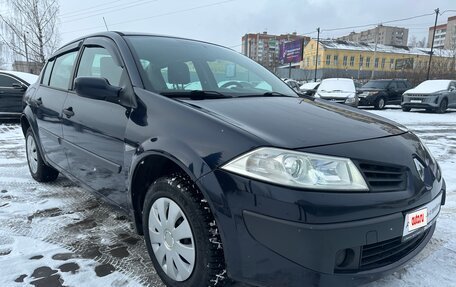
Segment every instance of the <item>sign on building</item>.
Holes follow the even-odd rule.
[[[298,39],[300,40],[290,41],[292,42],[281,43],[279,47],[279,60],[282,64],[289,63],[296,63],[301,61],[303,52],[302,50],[303,46],[303,39]]]
[[[413,65],[414,59],[412,58],[405,58],[403,59],[396,59],[395,66],[395,70],[406,70],[413,69]]]

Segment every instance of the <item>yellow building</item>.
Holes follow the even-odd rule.
[[[373,70],[377,78],[384,76],[392,76],[406,72],[427,72],[430,48],[411,48],[405,47],[389,46],[378,44],[375,52],[375,45],[370,43],[362,43],[337,40],[320,40],[318,50],[318,60],[317,58],[317,42],[313,39],[304,47],[303,54],[303,59],[300,63],[300,69],[310,72],[315,70],[315,65],[317,59],[318,65],[317,74],[317,78],[339,77],[364,78],[370,78]],[[455,71],[454,53],[451,51],[438,49],[434,51],[432,72],[441,71]]]

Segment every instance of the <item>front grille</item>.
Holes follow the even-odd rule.
[[[360,168],[366,179],[370,187],[370,192],[383,192],[404,190],[406,187],[406,172],[405,168],[390,166],[380,165],[365,163],[360,163]]]
[[[398,237],[388,240],[373,244],[368,245],[364,245],[361,249],[361,254],[359,270],[368,270],[382,267],[393,263],[399,260],[414,250],[418,246],[420,245],[430,230],[430,228],[421,234],[413,238],[406,241],[402,242],[402,237]]]

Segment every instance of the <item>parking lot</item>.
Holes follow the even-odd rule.
[[[123,214],[63,177],[51,184],[41,184],[34,181],[29,174],[25,156],[24,139],[19,125],[14,122],[0,123],[0,286],[162,286],[150,262],[142,237],[136,235],[130,222]],[[379,281],[369,284],[372,286],[456,286],[456,231],[453,227],[456,222],[456,174],[454,170],[456,163],[456,110],[451,110],[445,114],[431,114],[420,112],[404,113],[397,106],[382,111],[366,110],[399,122],[418,134],[430,148],[442,168],[447,184],[447,203],[442,209],[435,234],[430,243],[419,255],[397,272]]]

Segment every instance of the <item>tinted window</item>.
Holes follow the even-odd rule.
[[[54,67],[51,74],[49,86],[56,88],[64,89],[68,89],[75,60],[77,55],[77,51],[73,51],[63,55],[59,56],[55,61]]]
[[[123,69],[117,65],[112,56],[107,49],[100,47],[86,47],[83,52],[77,74],[77,77],[83,76],[88,77],[101,77],[107,79],[110,84],[114,86],[120,86],[120,83]]]
[[[390,82],[391,81],[377,81],[373,80],[375,81],[370,81],[363,86],[362,88],[382,89],[386,89],[386,88]]]
[[[393,83],[392,81],[388,87],[389,89],[393,89],[393,90],[398,88],[397,83],[393,81]]]
[[[49,85],[49,81],[52,69],[54,64],[54,60],[48,62],[45,68],[43,76],[42,81],[41,83],[45,85]]]
[[[398,89],[406,89],[407,87],[405,83],[406,82],[398,81],[400,82],[396,82]]]
[[[19,84],[19,82],[13,78],[6,75],[0,75],[0,87],[4,87],[11,88],[13,87],[13,83],[15,83]]]

